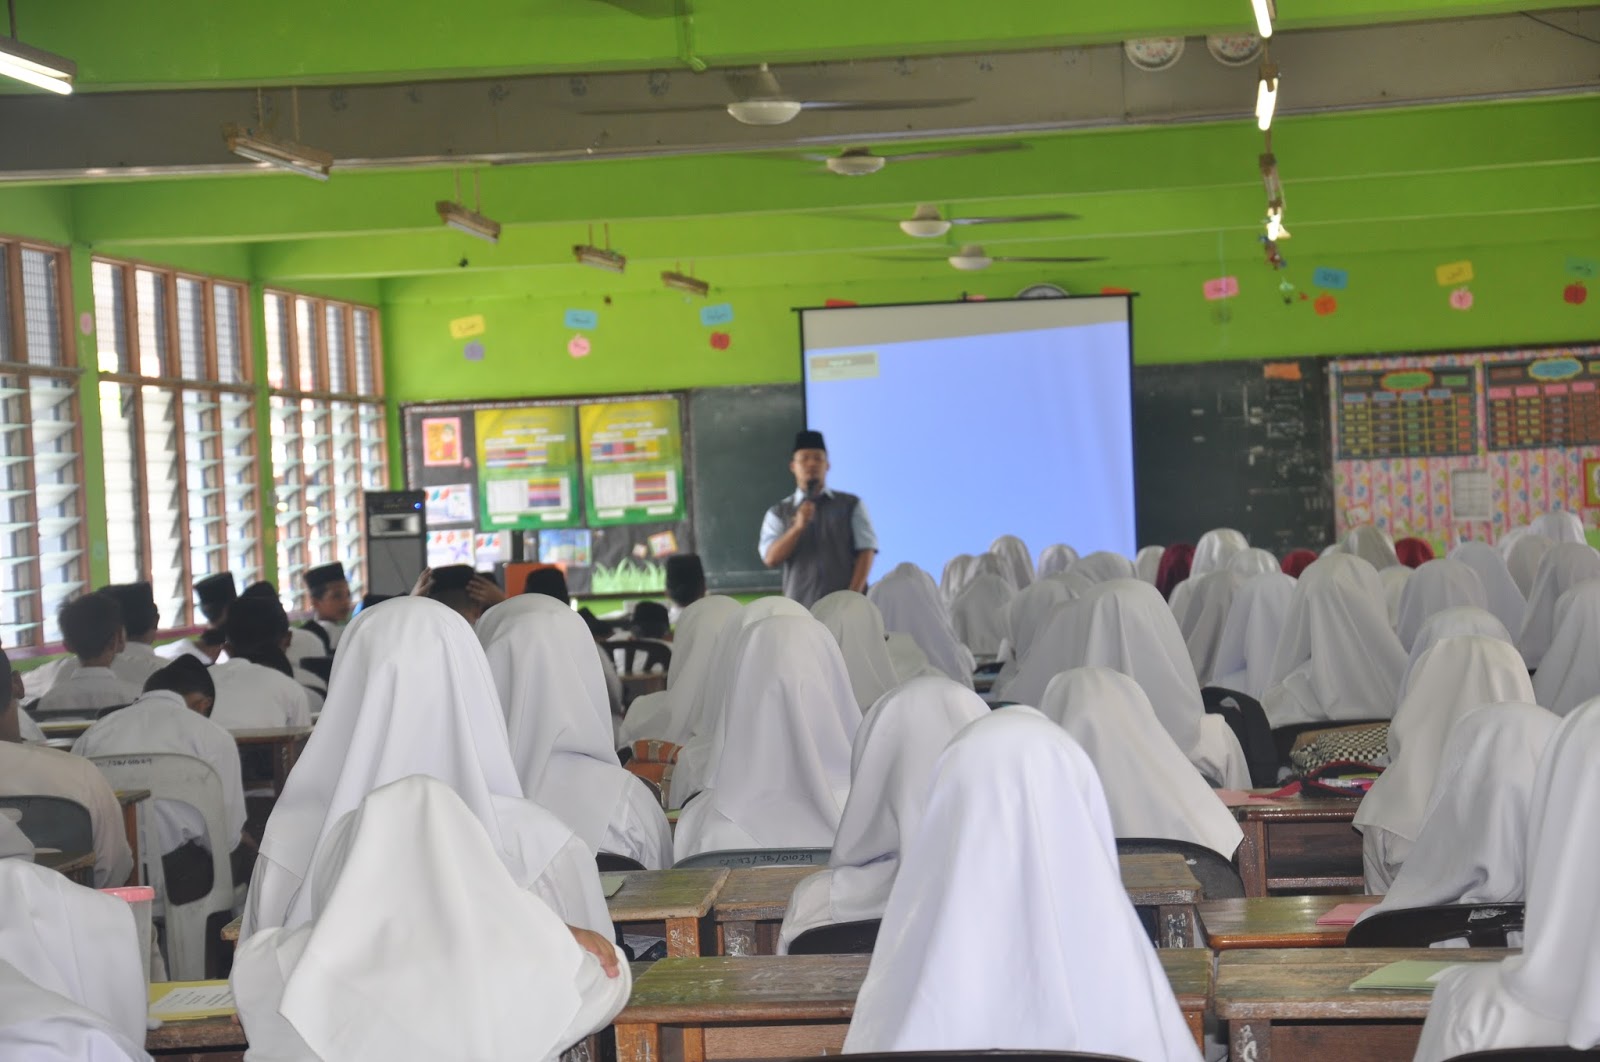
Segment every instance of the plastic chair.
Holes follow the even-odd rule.
[[[1309,723],[1295,724],[1272,729],[1271,733],[1275,745],[1279,765],[1283,767],[1292,767],[1290,754],[1297,738],[1302,734],[1310,731],[1336,729],[1359,726],[1392,723],[1392,718],[1368,718],[1367,719],[1325,720]]]
[[[1231,862],[1212,849],[1190,842],[1156,838],[1116,838],[1118,855],[1171,853],[1183,857],[1193,875],[1201,883],[1204,900],[1243,898],[1245,894],[1242,878]]]
[[[726,867],[736,869],[756,867],[783,866],[826,866],[831,854],[831,848],[771,848],[767,849],[746,849],[705,852],[683,859],[674,864],[673,869],[708,867]]]
[[[870,919],[815,927],[799,934],[791,943],[788,950],[790,955],[869,954],[873,951],[881,925],[881,919]]]
[[[1272,729],[1258,700],[1246,694],[1225,688],[1208,686],[1201,690],[1205,711],[1210,714],[1220,714],[1233,730],[1244,752],[1253,787],[1266,787],[1276,785],[1279,761]]]
[[[646,869],[643,864],[629,857],[618,854],[606,852],[598,852],[596,858],[597,868],[600,873],[607,873],[636,871]]]
[[[140,849],[146,881],[156,887],[158,904],[164,904],[166,956],[172,980],[201,980],[207,978],[207,922],[213,915],[232,911],[236,903],[228,842],[223,824],[224,799],[220,779],[207,762],[192,756],[165,753],[95,757],[91,759],[115,789],[149,789],[153,800],[173,800],[196,808],[205,820],[212,861],[212,887],[205,896],[184,905],[165,904],[166,888],[159,841],[150,815],[140,815]]]
[[[608,642],[604,644],[622,675],[639,674],[657,670],[666,671],[670,665],[671,649],[667,644],[654,641],[627,640]]]
[[[1465,938],[1469,947],[1507,947],[1507,933],[1522,931],[1525,918],[1524,903],[1498,904],[1458,904],[1384,911],[1359,921],[1352,927],[1345,941],[1345,947],[1426,947],[1438,942]]]
[[[21,813],[17,825],[36,848],[53,848],[68,854],[77,855],[94,852],[92,820],[87,807],[75,801],[61,797],[41,795],[0,796],[0,807],[13,809]]]
[[[995,1050],[973,1051],[954,1050],[950,1051],[917,1051],[868,1053],[849,1056],[854,1060],[858,1059],[867,1062],[921,1062],[926,1059],[932,1062],[971,1062],[975,1060],[997,1058],[1026,1062],[1037,1059],[1041,1062],[1060,1062],[1064,1060],[1083,1062],[1134,1062],[1125,1056],[1114,1056],[1093,1053],[1013,1050]],[[837,1060],[837,1055],[796,1059],[792,1062],[820,1062],[824,1059]]]

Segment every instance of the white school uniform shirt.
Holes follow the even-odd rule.
[[[123,812],[112,788],[91,762],[79,756],[43,746],[0,741],[0,796],[37,795],[63,797],[83,805],[89,810],[95,859],[94,882],[98,888],[123,886],[133,868],[133,859],[126,837]]]
[[[1165,1062],[1197,1062],[1201,1057],[1143,927],[1123,888],[1105,797],[1089,759],[1066,733],[1030,708],[1013,706],[980,718],[958,734],[936,765],[922,820],[909,838],[846,1039],[845,1053],[997,1049],[1080,1051]],[[1003,883],[1004,902],[996,902],[997,883]]]
[[[1446,740],[1440,768],[1413,847],[1380,904],[1362,913],[1361,919],[1383,911],[1451,904],[1523,902],[1526,841],[1532,787],[1540,758],[1560,723],[1559,718],[1537,705],[1508,703],[1479,707],[1462,717]]]
[[[114,657],[109,668],[117,678],[137,691],[142,691],[149,677],[172,661],[159,655],[153,647],[147,643],[128,641],[123,650]],[[62,658],[54,674],[54,682],[58,684],[81,669],[77,657],[67,656]]]
[[[1522,953],[1496,963],[1471,964],[1447,972],[1437,983],[1415,1058],[1420,1062],[1438,1062],[1467,1052],[1537,1046],[1567,1046],[1583,1050],[1600,1045],[1600,909],[1594,902],[1593,883],[1600,872],[1600,851],[1594,844],[1595,810],[1600,804],[1600,708],[1600,701],[1590,701],[1565,718],[1545,751],[1534,782],[1529,820],[1526,880],[1526,919]]]
[[[1507,536],[1501,544],[1509,571],[1525,599],[1530,598],[1539,568],[1544,556],[1556,543],[1542,535],[1533,534],[1529,529],[1523,528]]]
[[[1165,548],[1160,546],[1147,546],[1140,549],[1134,559],[1135,574],[1137,578],[1154,585],[1159,574],[1160,564],[1165,552]]]
[[[1008,635],[1005,622],[1007,606],[1016,593],[1005,580],[995,575],[984,573],[969,583],[951,606],[952,627],[959,641],[977,658],[993,659]]]
[[[1460,544],[1449,553],[1449,558],[1470,566],[1478,576],[1485,592],[1487,603],[1486,608],[1510,631],[1520,631],[1524,619],[1526,600],[1522,591],[1517,585],[1503,556],[1492,546],[1483,542],[1474,541]]]
[[[280,1062],[313,1058],[354,1062],[423,1058],[449,1062],[489,1059],[553,1060],[566,1048],[609,1022],[626,1003],[632,980],[625,960],[617,978],[608,978],[551,907],[512,878],[474,813],[448,785],[419,774],[377,788],[344,817],[316,853],[316,886],[307,921],[292,930],[270,928],[240,945],[230,979],[253,1061]]]
[[[22,741],[31,744],[44,744],[48,739],[42,730],[29,714],[19,707],[18,712],[19,731]]]
[[[1296,579],[1281,572],[1250,577],[1236,589],[1230,604],[1207,684],[1243,693],[1259,701],[1265,692],[1275,654],[1293,595]]]
[[[505,722],[493,678],[478,641],[464,619],[447,606],[425,598],[404,597],[363,613],[350,624],[332,674],[328,700],[318,724],[284,787],[265,828],[243,916],[241,940],[261,928],[298,926],[310,917],[314,853],[339,820],[375,788],[413,774],[427,774],[454,788],[484,827],[507,869],[520,886],[533,889],[569,923],[613,936],[592,852],[552,813],[525,798],[511,758]]]
[[[286,655],[292,665],[299,666],[303,659],[326,657],[330,653],[321,640],[310,630],[295,624],[290,630],[290,642]]]
[[[1401,565],[1396,553],[1392,537],[1386,532],[1371,523],[1353,527],[1339,544],[1340,551],[1365,560],[1378,571]]]
[[[274,669],[241,658],[214,665],[210,669],[215,689],[215,702],[210,720],[227,729],[234,730],[311,726],[311,708],[308,691],[293,679]]]
[[[1446,741],[1460,718],[1482,705],[1509,702],[1532,703],[1533,688],[1515,650],[1498,640],[1474,635],[1441,640],[1419,661],[1390,724],[1387,741],[1390,762],[1363,798],[1352,823],[1362,833],[1367,890],[1373,894],[1384,894],[1412,849],[1442,762]]]
[[[14,1025],[30,1016],[47,1017],[47,1013],[30,1014],[20,1008],[27,996],[35,1003],[47,1002],[38,993],[20,991],[21,980],[64,999],[99,1020],[87,1023],[75,1009],[52,1007],[58,1015],[77,1019],[59,1026],[49,1022],[49,1033],[33,1030],[34,1037],[48,1038],[57,1051],[77,1039],[85,1024],[99,1028],[131,1058],[144,1059],[147,1002],[141,948],[132,911],[127,902],[78,885],[53,870],[15,859],[0,861],[0,894],[7,901],[0,908],[0,966],[4,966],[0,1003],[0,1037],[0,1057],[34,1060],[34,1053],[11,1054],[6,1045],[30,1034]],[[107,1054],[74,1057],[119,1059],[118,1053]],[[100,1038],[85,1038],[101,1047]]]
[[[1203,575],[1196,583],[1185,616],[1179,624],[1197,677],[1209,675],[1213,669],[1233,597],[1243,579],[1229,568]]]
[[[987,552],[999,558],[1008,570],[1013,586],[1019,590],[1024,589],[1034,581],[1035,575],[1031,554],[1025,543],[1015,535],[1001,535],[991,543]]]
[[[1381,584],[1373,566],[1359,558],[1338,551],[1311,564],[1297,581],[1261,703],[1272,727],[1326,721],[1391,717],[1399,698],[1399,683],[1406,666],[1406,655],[1385,614]]]
[[[648,869],[664,869],[671,864],[671,830],[661,807],[643,781],[621,767],[614,745],[610,711],[600,667],[588,647],[595,643],[583,619],[557,599],[541,594],[522,594],[494,606],[485,612],[476,627],[505,714],[511,753],[525,796],[556,814],[593,852],[608,852],[632,858]]]
[[[1078,552],[1069,545],[1057,543],[1047,547],[1040,554],[1036,567],[1036,578],[1041,579],[1064,572],[1070,568],[1079,558]]]
[[[1553,640],[1555,632],[1554,615],[1557,602],[1563,594],[1584,581],[1600,578],[1600,552],[1584,544],[1570,543],[1557,544],[1548,551],[1540,562],[1517,643],[1529,669],[1538,669]]]
[[[794,890],[780,930],[778,952],[786,955],[790,943],[804,931],[829,924],[881,918],[897,873],[904,845],[919,824],[935,762],[955,733],[990,712],[979,696],[939,675],[912,680],[881,699],[865,715],[853,742],[850,796],[843,811],[827,868],[800,881]]]
[[[858,706],[864,713],[886,693],[901,683],[889,651],[882,617],[875,605],[863,595],[848,589],[826,595],[812,606],[812,615],[827,628],[839,646]],[[993,574],[979,577],[992,580]]]
[[[1427,561],[1413,571],[1400,596],[1395,627],[1403,648],[1410,652],[1424,623],[1436,613],[1446,608],[1459,607],[1487,608],[1488,601],[1482,582],[1471,567],[1460,561],[1445,558]]]
[[[718,634],[726,620],[742,610],[738,602],[727,596],[708,596],[690,603],[676,622],[665,690],[641,696],[629,706],[619,732],[619,739],[625,746],[640,740],[656,740],[681,745],[688,741],[695,703],[708,677]]]
[[[1600,619],[1600,580],[1588,580],[1573,587],[1559,598],[1554,613],[1554,637],[1533,679],[1536,702],[1563,717],[1585,701],[1600,695]]]
[[[971,652],[957,639],[946,608],[928,575],[914,565],[907,563],[898,566],[869,590],[868,597],[880,610],[887,631],[911,635],[931,663],[953,680],[971,688],[974,663]]]
[[[741,631],[710,760],[713,766],[706,791],[690,803],[679,820],[673,849],[677,861],[705,851],[754,848],[831,847],[849,791],[852,742],[862,719],[837,642],[822,624],[809,617],[773,616]]]
[[[228,852],[237,846],[246,820],[246,808],[237,743],[230,732],[190,708],[178,694],[165,690],[147,693],[128,707],[95,722],[74,742],[72,753],[85,757],[171,753],[192,756],[209,764],[216,771],[223,796],[222,818]],[[209,851],[211,846],[201,811],[178,801],[156,799],[150,804],[163,856],[193,839]]]
[[[1105,789],[1112,825],[1118,838],[1153,838],[1189,842],[1209,848],[1229,860],[1244,836],[1237,822],[1163,728],[1141,687],[1130,678],[1109,668],[1089,667],[1067,670],[1050,681],[1039,710],[1063,728],[1087,752]]]
[[[1411,676],[1422,657],[1439,642],[1447,638],[1475,635],[1495,639],[1514,646],[1513,638],[1499,621],[1486,610],[1469,606],[1444,609],[1430,617],[1423,625],[1412,647],[1399,688],[1401,697],[1410,684]]]
[[[40,699],[35,709],[44,715],[65,712],[79,712],[90,715],[104,708],[127,705],[138,698],[141,689],[123,680],[109,667],[79,667],[58,681]]]

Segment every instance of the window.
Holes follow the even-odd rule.
[[[29,243],[0,240],[0,643],[7,647],[38,645],[59,640],[56,612],[63,601],[88,583],[82,453],[78,403],[78,370],[71,341],[68,257],[63,250]]]
[[[344,563],[354,596],[360,597],[365,584],[362,491],[387,489],[387,467],[377,314],[372,308],[268,290],[264,303],[271,414],[271,437],[278,535],[276,566],[285,608],[304,608],[303,575],[307,568],[337,560]]]
[[[92,267],[99,356],[99,387],[108,514],[108,548],[111,580],[117,584],[147,577],[152,583],[164,627],[197,623],[189,587],[204,576],[230,570],[242,586],[260,577],[259,467],[243,285],[133,264],[96,259]]]

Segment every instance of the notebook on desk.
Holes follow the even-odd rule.
[[[181,1021],[232,1016],[237,1011],[228,980],[213,981],[158,982],[149,985],[149,1015],[161,1021]]]
[[[1453,962],[1418,960],[1403,960],[1383,966],[1351,984],[1351,990],[1433,991],[1442,973],[1460,964]]]
[[[604,897],[608,899],[616,895],[622,888],[625,882],[625,875],[618,873],[602,873],[600,876]]]

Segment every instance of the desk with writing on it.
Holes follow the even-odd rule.
[[[1268,1062],[1349,1062],[1408,1062],[1413,1057],[1431,999],[1430,991],[1351,990],[1352,983],[1391,963],[1404,960],[1463,962],[1498,960],[1515,953],[1504,949],[1350,948],[1296,949],[1225,951],[1218,956],[1213,997],[1217,1017],[1228,1023],[1232,1058]]]
[[[1331,889],[1358,893],[1364,890],[1361,835],[1351,826],[1360,798],[1332,797],[1307,798],[1297,795],[1266,801],[1254,801],[1231,808],[1244,834],[1236,856],[1247,897],[1268,896],[1272,889]],[[1253,790],[1264,795],[1270,790]]]
[[[1351,925],[1318,925],[1317,920],[1336,907],[1349,903],[1377,903],[1382,897],[1338,894],[1315,895],[1253,897],[1200,902],[1197,911],[1201,930],[1208,946],[1218,952],[1249,948],[1263,949],[1343,947]]]
[[[283,727],[275,728],[230,730],[243,757],[248,749],[263,749],[270,761],[274,796],[281,795],[284,784],[312,732],[312,727]]]
[[[133,860],[133,870],[128,882],[129,885],[141,885],[140,871],[141,867],[138,822],[138,805],[150,799],[152,793],[147,789],[115,790],[116,797],[122,809],[126,838]]]
[[[628,1006],[615,1019],[618,1062],[657,1062],[666,1057],[688,1062],[738,1058],[782,1058],[839,1052],[872,956],[866,955],[717,957],[661,960],[636,980]],[[1210,955],[1200,949],[1158,951],[1187,1024],[1199,1045],[1210,983]]]

